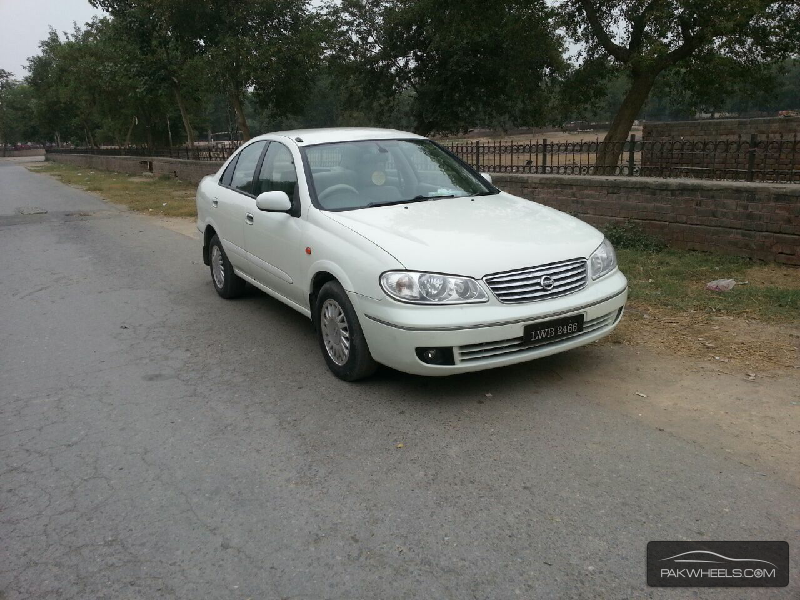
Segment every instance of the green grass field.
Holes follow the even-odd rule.
[[[698,252],[671,250],[653,252],[624,248],[617,251],[620,267],[629,279],[631,292],[630,297],[633,302],[685,312],[696,311],[701,313],[749,317],[769,322],[800,323],[800,269],[791,267],[752,261],[744,258]],[[706,283],[718,279],[733,279],[743,283],[726,292],[715,292],[705,289]]]

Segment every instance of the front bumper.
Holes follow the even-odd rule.
[[[627,299],[627,279],[618,270],[574,294],[550,300],[521,304],[503,304],[493,299],[485,304],[446,306],[423,306],[402,304],[388,299],[377,300],[354,294],[350,295],[373,357],[378,362],[404,372],[423,375],[446,375],[480,370],[518,363],[564,351],[590,343],[610,333],[619,322]],[[524,326],[532,323],[582,313],[585,319],[583,332],[536,346],[524,345],[522,339]],[[455,365],[432,365],[423,363],[417,356],[415,348],[452,347],[454,351]]]

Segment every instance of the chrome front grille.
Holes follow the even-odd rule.
[[[522,336],[498,341],[466,345],[455,348],[455,355],[457,363],[464,363],[473,362],[504,355],[521,353],[546,346],[560,343],[574,338],[578,338],[595,333],[614,324],[621,313],[621,309],[584,322],[583,331],[575,334],[536,344],[525,344]]]
[[[552,263],[535,267],[503,272],[485,276],[484,280],[499,301],[505,303],[520,303],[544,300],[566,295],[580,290],[587,284],[587,261],[582,258]]]

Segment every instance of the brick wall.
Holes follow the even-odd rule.
[[[45,150],[43,149],[14,150],[8,149],[4,149],[0,148],[0,157],[9,158],[32,157],[45,155]]]
[[[731,254],[795,265],[800,265],[800,186],[775,184],[656,179],[652,178],[495,174],[492,179],[498,187],[508,192],[569,213],[597,226],[630,219],[638,223],[647,231],[662,238],[673,247]]]
[[[69,154],[47,153],[47,160],[62,163],[76,165],[88,168],[107,170],[137,175],[146,172],[151,172],[156,176],[169,175],[191,183],[198,183],[205,176],[216,172],[222,164],[221,162],[184,160],[180,159],[140,157],[109,156],[82,154]]]
[[[742,119],[713,119],[690,121],[662,122],[643,122],[642,139],[647,140],[683,139],[690,140],[732,140],[740,138],[749,139],[751,134],[756,134],[761,138],[792,138],[795,134],[800,138],[800,117],[776,117],[772,118]]]

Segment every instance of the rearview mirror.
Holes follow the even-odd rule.
[[[259,210],[271,212],[287,212],[291,210],[292,206],[291,202],[287,194],[282,191],[269,191],[261,194],[256,198],[256,205]]]
[[[489,184],[492,184],[492,178],[490,174],[488,173],[483,172],[479,174],[481,175],[481,177],[485,179]]]

